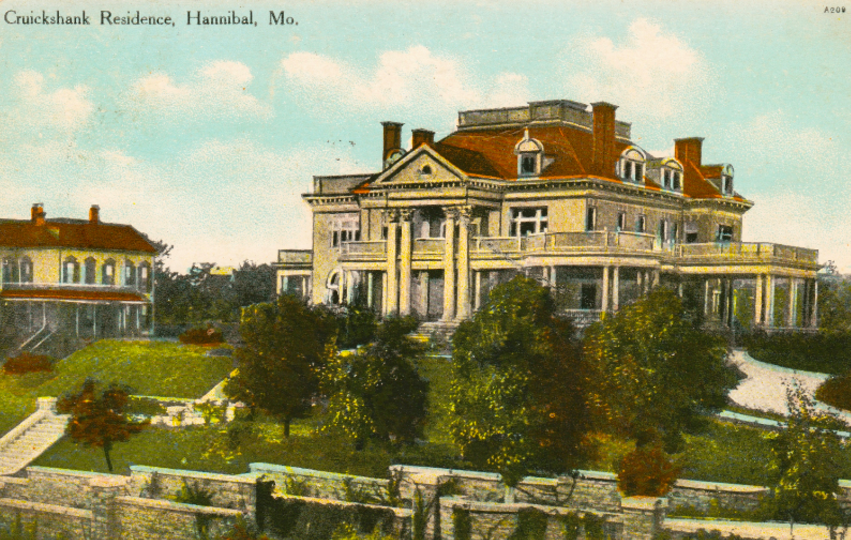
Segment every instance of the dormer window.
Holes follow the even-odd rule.
[[[659,176],[654,178],[661,186],[664,190],[669,191],[682,192],[682,167],[679,162],[672,158],[663,158],[659,165]]]
[[[625,181],[637,183],[643,183],[644,179],[646,158],[645,154],[639,149],[635,147],[629,147],[622,153],[619,163],[619,171],[621,178]]]
[[[733,187],[733,167],[730,165],[725,165],[722,170],[721,179],[720,185],[722,194],[730,196],[734,194]]]
[[[535,139],[530,138],[528,128],[524,133],[524,137],[515,147],[514,153],[518,156],[518,177],[535,177],[541,173],[544,149],[542,143]]]

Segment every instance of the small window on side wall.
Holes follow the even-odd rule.
[[[720,225],[719,223],[716,235],[716,240],[720,242],[728,242],[732,241],[733,237],[733,227],[729,225]]]
[[[617,216],[617,222],[616,226],[618,231],[622,231],[625,230],[626,226],[626,213],[624,212],[619,212]]]
[[[596,216],[597,212],[595,207],[588,207],[586,211],[586,231],[592,231],[596,230]]]

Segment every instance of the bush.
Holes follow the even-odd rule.
[[[3,370],[6,375],[19,374],[23,374],[33,372],[49,372],[53,370],[53,365],[54,359],[46,355],[34,355],[28,352],[23,352],[15,357],[8,357],[3,366]]]
[[[127,413],[131,415],[140,415],[150,417],[165,415],[167,411],[166,407],[156,399],[150,398],[132,396],[129,399]]]
[[[670,490],[679,473],[679,469],[668,455],[664,453],[660,445],[650,447],[639,447],[627,454],[622,461],[618,473],[618,485],[621,492],[627,496],[663,496]]]
[[[832,333],[820,332],[815,334],[799,333],[782,333],[768,334],[760,332],[744,337],[743,344],[751,356],[760,361],[793,369],[825,373],[833,375],[842,375],[851,371],[851,333]]]
[[[840,409],[851,410],[851,372],[841,376],[835,376],[824,382],[817,390],[815,395],[816,399]]]
[[[209,327],[198,327],[187,330],[179,336],[179,341],[184,344],[201,345],[217,345],[225,342],[222,332],[211,326]]]

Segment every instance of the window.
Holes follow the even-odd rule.
[[[692,221],[685,223],[685,243],[696,243],[698,240],[698,226],[697,222]]]
[[[151,273],[149,264],[145,262],[140,264],[138,268],[139,284],[139,289],[146,291],[150,291],[151,287],[151,281],[150,277]]]
[[[625,230],[626,226],[626,216],[625,212],[619,212],[617,216],[617,225],[616,227],[618,231],[622,231]]]
[[[530,137],[528,128],[524,132],[524,137],[515,145],[514,152],[518,157],[518,177],[524,177],[537,176],[540,172],[541,168],[542,158],[544,151],[543,145],[537,140]]]
[[[518,208],[512,209],[511,213],[510,236],[526,236],[532,234],[538,234],[546,232],[548,228],[547,207],[541,207],[539,208]]]
[[[133,262],[129,260],[125,260],[124,267],[124,285],[131,286],[135,285],[136,279],[136,271],[135,266]]]
[[[646,217],[643,215],[641,215],[636,218],[636,225],[635,229],[637,233],[642,233],[646,232]]]
[[[84,282],[87,284],[96,284],[96,262],[94,258],[90,257],[85,260],[84,267]]]
[[[33,282],[33,264],[30,258],[25,256],[21,259],[20,264],[20,272],[19,279],[21,283],[29,283]]]
[[[634,177],[634,164],[627,160],[624,164],[623,173],[624,180],[628,180],[632,181]]]
[[[643,183],[644,179],[644,173],[646,157],[642,151],[635,147],[629,147],[622,154],[620,160],[620,173],[623,180],[638,183]]]
[[[733,227],[728,225],[723,225],[719,224],[716,235],[717,236],[716,240],[720,242],[728,242],[732,241],[733,237]]]
[[[596,207],[588,207],[586,213],[586,231],[594,231],[596,228]]]
[[[2,261],[2,283],[14,283],[18,282],[18,264],[15,258],[7,258]]]
[[[681,173],[677,171],[673,171],[673,189],[679,191],[682,189],[681,186]]]
[[[356,241],[360,241],[360,229],[358,221],[356,217],[352,217],[335,221],[332,229],[331,242],[331,247],[338,247],[343,243]]]
[[[669,238],[668,239],[669,231],[668,223],[665,219],[661,219],[659,223],[658,232],[658,237],[661,242],[666,242]]]
[[[663,187],[666,189],[671,189],[672,173],[673,172],[668,169],[663,169]]]
[[[722,179],[722,193],[726,195],[730,195],[733,193],[732,184],[732,178],[728,176],[722,176],[721,181]]]
[[[103,264],[102,269],[102,276],[101,283],[105,285],[114,285],[115,281],[115,260],[109,259]]]
[[[67,257],[63,264],[62,283],[80,283],[80,266],[75,257]]]

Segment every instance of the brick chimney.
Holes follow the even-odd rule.
[[[92,205],[89,212],[89,220],[90,224],[99,224],[99,205]]]
[[[604,102],[592,103],[593,128],[592,173],[607,177],[614,177],[616,157],[614,155],[615,133],[615,112],[617,106]]]
[[[424,129],[413,129],[412,132],[412,142],[411,149],[415,149],[424,144],[431,146],[434,144],[434,137],[435,133],[432,131]]]
[[[695,166],[700,167],[702,163],[702,141],[705,140],[701,137],[693,137],[691,138],[675,139],[675,158],[682,163],[689,161]]]
[[[45,223],[45,219],[46,215],[43,207],[43,203],[34,203],[31,210],[31,219],[34,224],[42,227]]]
[[[381,122],[384,128],[383,133],[383,145],[382,164],[386,160],[392,151],[401,149],[401,129],[403,125],[402,123],[392,122]]]

